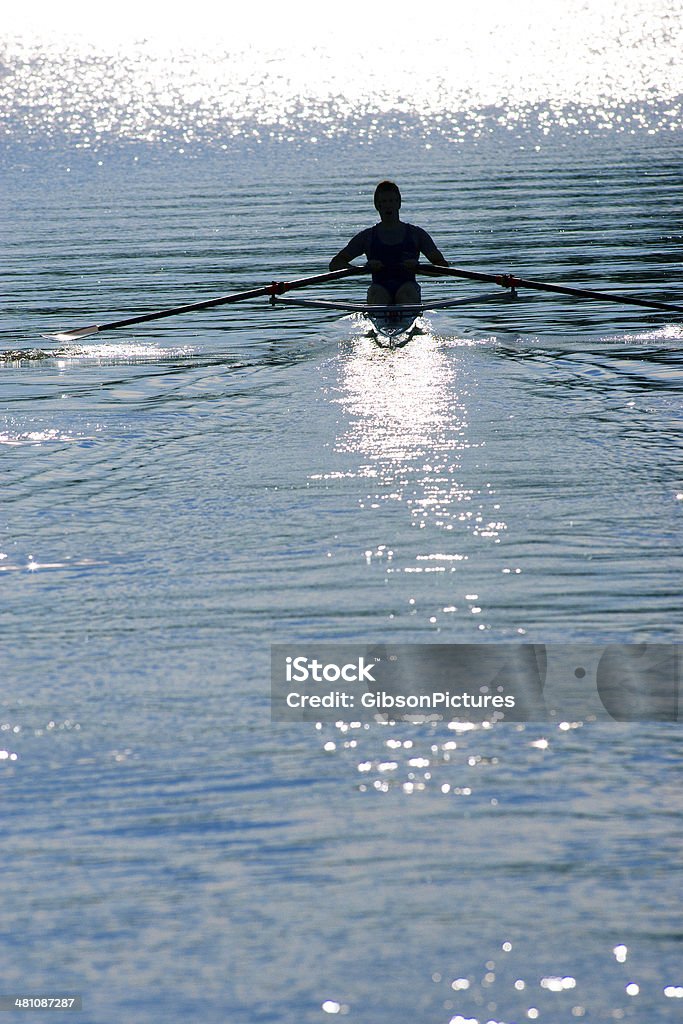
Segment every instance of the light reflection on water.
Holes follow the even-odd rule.
[[[461,453],[475,451],[483,443],[471,435],[467,405],[469,382],[461,359],[437,338],[428,334],[415,339],[409,347],[397,353],[378,352],[369,341],[357,342],[341,363],[341,395],[335,399],[344,410],[348,421],[334,449],[360,459],[357,474],[371,489],[360,499],[360,509],[380,509],[384,503],[402,503],[413,527],[421,531],[431,526],[430,541],[435,542],[434,531],[457,531],[451,539],[457,550],[445,552],[441,541],[437,552],[424,552],[426,537],[407,565],[395,561],[386,573],[427,573],[455,571],[453,564],[469,557],[457,547],[461,532],[495,540],[506,525],[503,521],[485,521],[482,505],[476,500],[487,487],[473,489],[461,479]],[[379,547],[376,557],[386,557],[383,546]]]
[[[35,145],[45,138],[94,152],[114,142],[166,142],[189,152],[208,145],[222,146],[227,154],[235,140],[315,143],[345,137],[362,144],[390,137],[458,140],[496,134],[535,134],[540,140],[557,130],[578,135],[677,130],[683,122],[681,52],[683,34],[678,3],[637,0],[618,6],[605,2],[546,5],[540,17],[537,3],[490,4],[478,11],[467,4],[435,4],[428,19],[406,6],[400,15],[393,7],[389,41],[383,13],[359,4],[356,18],[347,7],[335,21],[334,34],[323,28],[311,10],[269,20],[265,11],[242,12],[239,28],[227,9],[189,19],[177,10],[147,23],[137,15],[98,23],[97,17],[65,12],[56,24],[48,17],[42,30],[19,12],[10,21],[4,49],[5,76],[0,83],[2,122],[9,137]]]
[[[370,459],[386,482],[387,474],[400,473],[404,463],[414,461],[436,450],[445,452],[461,443],[449,435],[462,433],[466,425],[466,413],[458,387],[456,362],[449,358],[436,338],[421,335],[408,348],[392,353],[378,351],[370,341],[359,341],[343,359],[341,383],[345,393],[336,399],[351,419],[346,433],[338,442],[339,450],[354,450]]]

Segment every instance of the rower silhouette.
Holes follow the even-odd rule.
[[[414,304],[421,302],[421,290],[416,280],[415,272],[421,252],[435,266],[449,266],[448,262],[425,229],[400,221],[401,193],[395,182],[384,180],[377,185],[374,195],[374,205],[381,218],[379,223],[358,233],[334,256],[329,265],[330,272],[348,268],[351,260],[365,254],[373,283],[368,287],[367,302],[371,305]]]

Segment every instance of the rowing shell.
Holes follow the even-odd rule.
[[[288,305],[301,307],[359,313],[368,318],[374,327],[368,334],[380,347],[393,349],[403,347],[416,335],[424,333],[417,324],[418,319],[427,311],[449,308],[491,298],[498,298],[501,293],[496,293],[494,297],[490,295],[457,299],[436,300],[424,303],[393,305],[373,305],[365,303],[272,295],[270,301],[272,305]]]

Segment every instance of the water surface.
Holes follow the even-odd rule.
[[[272,725],[268,700],[270,643],[296,640],[362,642],[676,642],[680,641],[681,325],[668,314],[527,292],[429,316],[426,335],[394,354],[373,347],[358,321],[256,302],[156,322],[66,345],[40,335],[323,271],[332,253],[371,219],[374,183],[388,174],[402,185],[405,218],[428,229],[455,265],[681,302],[679,16],[674,4],[631,4],[618,16],[597,3],[531,20],[531,4],[462,26],[420,31],[361,64],[347,33],[313,51],[308,65],[274,37],[241,39],[243,58],[219,29],[211,42],[156,40],[85,41],[67,51],[34,32],[8,38],[5,51],[0,455],[5,485],[0,543],[4,885],[4,991],[79,991],[86,1021],[323,1021],[337,1015],[372,1022],[677,1021],[683,982],[680,967],[678,726],[576,723],[483,727]],[[482,285],[426,282],[425,295],[480,295]],[[326,291],[355,297],[363,286],[352,280]]]

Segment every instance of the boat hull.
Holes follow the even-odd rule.
[[[417,323],[419,317],[413,313],[396,310],[389,310],[385,312],[368,314],[372,326],[370,334],[373,340],[379,347],[391,349],[404,347],[415,335],[423,333]]]

